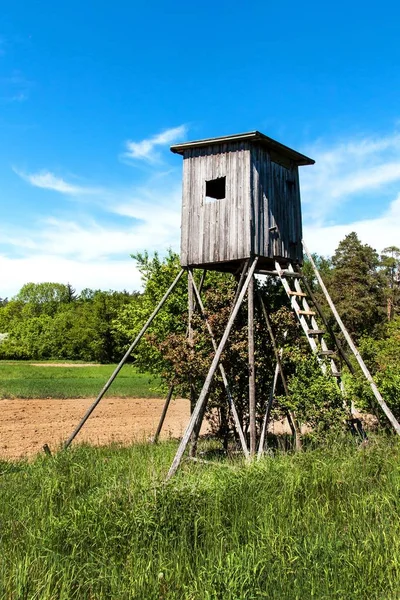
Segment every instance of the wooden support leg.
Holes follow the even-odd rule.
[[[197,452],[198,439],[199,437],[205,414],[208,398],[208,396],[196,421],[191,438],[190,446],[189,451],[189,457],[195,457]]]
[[[192,349],[191,354],[193,355],[194,351],[193,347],[194,341],[192,323],[193,314],[196,308],[196,303],[194,299],[194,291],[195,281],[193,275],[193,269],[188,269],[188,333],[187,331],[188,338],[188,342]],[[197,445],[204,416],[205,410],[203,410],[198,419],[195,426],[191,437],[191,441],[189,453],[190,457],[195,457],[197,450]],[[190,412],[192,415],[196,402],[195,391],[191,376],[190,377]],[[207,272],[206,270],[203,270],[199,286],[200,291],[204,284]]]
[[[245,456],[248,457],[249,453],[237,411],[228,383],[225,370],[222,364],[220,362],[219,368],[225,390],[227,395],[228,403],[231,409],[236,429],[238,433]],[[200,310],[202,314],[213,345],[214,351],[217,352],[217,344],[210,324],[207,318],[204,306],[198,289],[193,278],[193,286],[197,302]]]
[[[139,342],[157,314],[160,310],[169,296],[184,273],[184,269],[181,270],[153,312],[131,345],[105,385],[93,403],[89,408],[76,428],[64,444],[64,449],[67,449],[88,419],[107,391],[130,355]]]
[[[271,410],[276,387],[279,373],[279,366],[277,362],[275,370],[273,381],[271,388],[266,410],[264,417],[263,422],[257,455],[259,459],[264,452],[266,434],[270,417]]]
[[[187,333],[188,344],[190,348],[190,354],[193,358],[193,346],[194,342],[192,322],[194,307],[193,280],[192,270],[188,268],[188,335]],[[191,415],[194,409],[195,401],[191,375],[189,375],[189,386],[191,391],[190,396],[190,409]]]
[[[253,457],[256,452],[256,405],[255,382],[255,368],[254,345],[254,276],[249,283],[248,292],[248,357],[249,379],[249,414],[250,436],[250,456]]]
[[[163,409],[157,429],[152,441],[153,444],[157,444],[159,436],[161,432],[163,425],[169,406],[171,400],[173,395],[174,389],[174,385],[171,385],[169,389],[167,397],[165,401]]]
[[[264,301],[260,292],[258,292],[258,298],[270,337],[280,374],[286,397],[289,398],[289,392],[285,375],[283,370],[280,352],[278,349],[270,320]],[[295,414],[288,410],[287,415],[288,421],[295,439],[296,450],[300,450],[302,447],[300,425],[299,425],[295,416]]]
[[[179,446],[175,457],[168,473],[167,479],[171,478],[175,473],[179,466],[193,430],[197,419],[202,411],[206,401],[211,383],[219,362],[227,340],[249,284],[253,276],[257,263],[258,258],[256,257],[252,264],[229,320],[222,338],[220,342],[211,365],[199,397],[187,428]]]
[[[381,395],[372,377],[359,352],[345,326],[340,317],[316,266],[312,256],[303,240],[303,247],[310,261],[311,266],[334,316],[346,340],[373,392],[375,397],[392,426],[398,435],[400,435],[400,425]]]

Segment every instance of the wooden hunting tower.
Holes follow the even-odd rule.
[[[274,258],[285,264],[289,261],[302,264],[302,226],[298,166],[315,164],[313,160],[254,130],[247,133],[178,144],[171,147],[171,151],[183,155],[183,190],[181,244],[181,266],[236,271],[244,259],[259,256],[258,268],[270,268],[274,266]]]

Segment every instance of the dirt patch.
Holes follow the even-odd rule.
[[[31,456],[41,451],[46,442],[53,451],[70,435],[94,399],[24,399],[0,400],[0,459],[12,459]],[[113,398],[104,398],[89,419],[77,437],[76,442],[88,442],[99,446],[113,442],[125,444],[149,439],[154,433],[158,424],[164,401],[163,399]],[[190,410],[189,400],[176,399],[171,402],[160,439],[172,437],[181,437],[189,420]]]

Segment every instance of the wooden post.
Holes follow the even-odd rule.
[[[163,409],[157,429],[152,441],[153,444],[157,444],[159,436],[167,413],[169,405],[173,395],[174,389],[174,385],[171,385],[169,389],[168,394],[165,401]]]
[[[235,424],[241,443],[244,454],[248,459],[249,453],[239,418],[233,398],[231,394],[224,367],[220,362],[219,368],[227,396],[228,402],[231,409]],[[217,350],[217,344],[210,324],[207,318],[204,306],[199,292],[193,277],[193,286],[197,302],[204,319],[207,328],[212,342],[215,353]]]
[[[258,258],[256,257],[253,262],[249,271],[245,282],[240,293],[235,306],[229,319],[227,325],[216,352],[196,405],[185,433],[178,448],[177,452],[167,475],[167,480],[173,476],[178,468],[188,443],[196,421],[204,406],[207,398],[209,389],[224,348],[232,327],[248,287],[250,281],[253,276],[257,263]]]
[[[286,397],[289,398],[289,392],[285,375],[283,370],[281,358],[281,354],[277,346],[276,341],[269,316],[263,299],[261,293],[258,291],[258,297],[270,337],[280,374]],[[287,411],[287,419],[295,439],[295,445],[297,450],[301,450],[302,446],[300,425],[299,425],[293,411]]]
[[[351,337],[341,319],[322,279],[311,255],[306,245],[303,240],[303,245],[305,252],[309,259],[314,272],[335,318],[350,348],[353,353],[377,400],[383,411],[398,435],[400,435],[400,425],[381,395],[373,379],[360,354]]]
[[[191,347],[191,357],[194,353],[193,346],[194,344],[192,322],[192,318],[196,308],[193,291],[195,283],[194,284],[193,269],[189,268],[188,271],[188,309],[189,307],[188,329],[187,333],[189,346]],[[191,438],[191,442],[189,454],[192,458],[196,455],[198,438],[200,434],[201,426],[203,421],[205,408],[200,414],[193,431]],[[195,396],[195,390],[191,375],[189,376],[190,390],[190,413],[192,414],[196,403]],[[206,270],[203,270],[199,286],[200,291],[204,284],[207,272]]]
[[[257,456],[259,458],[261,457],[264,451],[265,441],[266,434],[268,425],[274,396],[278,378],[279,372],[279,365],[280,364],[276,363],[275,371],[273,380],[267,405],[266,410],[264,417]]]
[[[192,269],[188,268],[188,332],[187,336],[189,348],[190,359],[194,358],[193,357],[193,346],[194,342],[192,322],[194,305],[193,290],[193,284]],[[190,413],[192,414],[195,404],[195,400],[191,374],[189,374],[190,401]]]
[[[64,444],[64,449],[67,449],[92,413],[103,397],[106,392],[109,388],[133,350],[137,345],[152,322],[155,317],[158,313],[184,273],[184,269],[181,270],[151,315],[148,319],[135,339],[110,377],[93,403],[89,408],[76,428]]]
[[[254,456],[256,452],[256,405],[255,382],[255,369],[254,346],[254,277],[252,277],[248,287],[248,357],[249,379],[249,422],[250,444],[250,457]]]

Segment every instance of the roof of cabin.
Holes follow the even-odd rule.
[[[298,165],[311,165],[315,163],[314,160],[280,143],[257,131],[253,131],[245,133],[226,136],[199,140],[174,145],[170,148],[172,152],[183,155],[186,150],[194,148],[200,148],[220,144],[226,144],[232,142],[245,141],[260,144],[274,151],[281,156],[285,156],[294,162]]]

